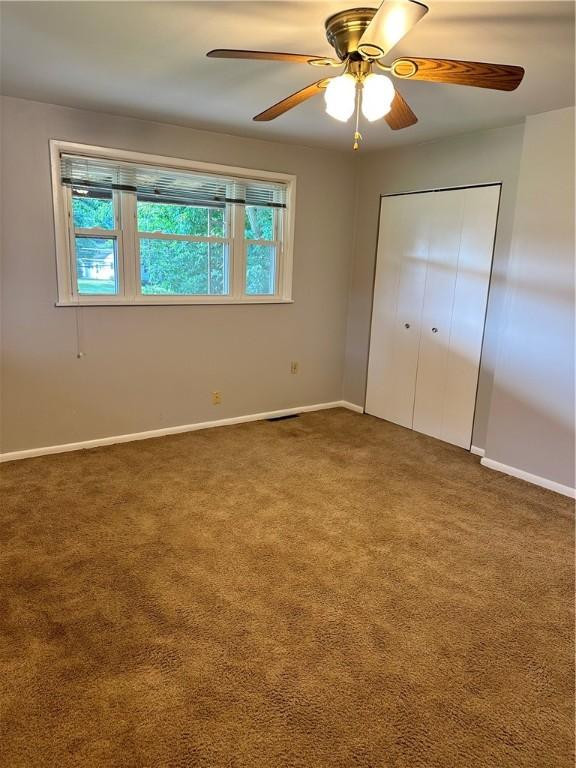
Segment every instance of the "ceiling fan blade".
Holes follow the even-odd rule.
[[[392,106],[390,111],[384,118],[392,130],[397,130],[409,127],[417,123],[418,119],[413,112],[400,93],[396,90],[395,96],[392,102]]]
[[[330,64],[338,65],[342,64],[339,60],[313,55],[298,54],[278,52],[259,51],[228,49],[214,49],[207,53],[207,57],[233,59],[264,60],[298,63],[302,63],[306,64],[316,62],[323,62],[327,65]]]
[[[358,44],[358,51],[367,56],[380,57],[388,53],[421,19],[428,11],[428,7],[416,0],[384,0],[364,32]]]
[[[286,98],[275,104],[263,112],[257,115],[252,119],[255,121],[270,121],[310,98],[322,92],[328,80],[324,79],[316,82],[308,86],[303,89],[292,94]]]
[[[428,81],[443,83],[459,84],[505,91],[514,91],[520,84],[524,75],[523,67],[516,66],[443,59],[419,58],[410,57],[406,59],[398,59],[393,63],[391,68],[392,74],[405,79]]]

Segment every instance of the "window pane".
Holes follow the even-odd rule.
[[[116,241],[112,238],[100,238],[76,237],[76,266],[78,290],[79,294],[118,294],[117,276]]]
[[[225,208],[200,207],[191,205],[137,200],[138,230],[144,232],[161,232],[167,234],[185,235],[205,237],[210,236],[225,237]]]
[[[276,246],[248,245],[246,259],[246,293],[252,295],[273,295],[275,292],[276,278]]]
[[[208,293],[214,295],[223,295],[228,293],[228,278],[227,255],[227,246],[221,243],[208,243],[210,273],[210,281]]]
[[[209,236],[214,237],[226,237],[225,226],[226,219],[225,216],[225,208],[209,208]]]
[[[112,196],[112,192],[98,192],[90,191],[85,195],[82,190],[77,190],[73,188],[72,194],[73,220],[75,228],[91,228],[114,229],[114,210]]]
[[[140,262],[142,293],[148,295],[222,295],[228,293],[228,262],[227,245],[220,243],[192,242],[184,241],[149,239],[141,238],[140,243]]]
[[[274,209],[254,206],[245,206],[245,238],[255,240],[274,240]]]

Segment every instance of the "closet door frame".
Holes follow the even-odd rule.
[[[490,187],[499,187],[499,195],[492,247],[492,255],[488,280],[488,287],[486,299],[486,304],[482,321],[482,336],[476,383],[476,391],[472,421],[471,444],[469,449],[463,449],[472,452],[476,452],[472,443],[478,402],[478,387],[484,352],[484,347],[486,324],[488,309],[492,287],[492,281],[494,270],[494,256],[502,198],[502,180],[497,181],[440,187],[385,194],[380,194],[379,198],[377,228],[377,238],[372,279],[370,314],[369,321],[369,334],[368,353],[366,362],[365,373],[364,404],[363,409],[366,413],[366,405],[371,348],[372,344],[372,328],[374,311],[376,278],[378,263],[378,254],[380,235],[382,204],[383,199],[410,195],[414,195]]]

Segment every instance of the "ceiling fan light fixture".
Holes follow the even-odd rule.
[[[378,75],[371,73],[363,80],[362,89],[362,113],[367,120],[371,122],[380,119],[390,112],[393,99],[395,95],[395,89],[391,79],[384,75]]]
[[[390,64],[385,63],[387,56],[426,14],[430,9],[419,0],[380,0],[379,8],[365,7],[347,9],[331,15],[325,22],[327,40],[335,51],[335,58],[307,54],[239,49],[214,49],[206,54],[212,58],[245,59],[265,61],[302,63],[316,67],[344,67],[344,74],[337,77],[320,79],[285,97],[254,117],[253,121],[266,122],[275,119],[324,91],[327,114],[345,123],[355,114],[354,149],[358,149],[361,138],[359,129],[361,113],[370,122],[384,118],[389,128],[395,131],[413,126],[419,121],[399,91],[395,90],[389,78],[372,72],[375,67],[397,78],[477,87],[501,91],[513,91],[519,86],[525,73],[523,67],[462,60],[414,57],[397,59]]]
[[[330,79],[324,93],[326,108],[326,112],[332,117],[342,122],[347,122],[354,112],[356,99],[356,80],[351,74],[345,74]]]

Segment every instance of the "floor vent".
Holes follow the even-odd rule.
[[[298,418],[300,414],[290,414],[288,415],[274,417],[267,419],[267,421],[272,422],[273,422],[290,419]]]

